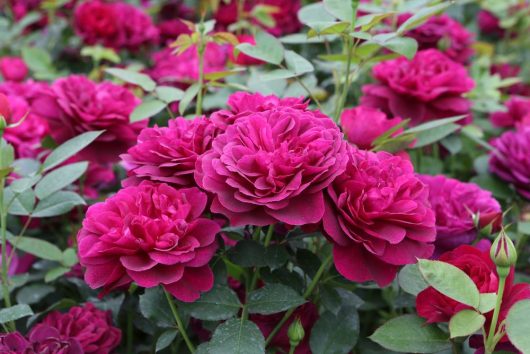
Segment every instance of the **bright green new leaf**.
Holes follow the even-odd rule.
[[[465,272],[453,265],[445,262],[423,259],[418,260],[419,270],[428,284],[443,294],[458,302],[468,305],[474,308],[478,308],[480,301],[479,292],[474,282]]]
[[[471,335],[480,330],[483,326],[485,322],[486,318],[481,314],[474,310],[466,309],[457,313],[451,317],[449,324],[450,338],[462,337],[466,337]]]

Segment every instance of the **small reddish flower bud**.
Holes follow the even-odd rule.
[[[499,272],[499,268],[508,268],[508,269],[512,266],[514,266],[517,260],[517,253],[514,245],[512,241],[506,234],[503,229],[499,234],[492,245],[490,251],[490,256],[493,261],[496,265]]]

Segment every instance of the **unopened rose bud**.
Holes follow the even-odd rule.
[[[1,123],[0,129],[4,130],[7,125],[7,123],[11,118],[12,113],[8,99],[5,95],[0,93],[0,116],[1,120],[0,125]]]
[[[299,318],[296,318],[291,324],[288,329],[288,336],[290,344],[293,347],[297,347],[304,338],[305,334],[305,332],[302,324]]]
[[[511,239],[507,235],[503,229],[499,234],[492,245],[490,251],[490,256],[494,263],[496,264],[498,272],[503,271],[509,270],[511,266],[514,266],[517,260],[517,254],[516,249]]]

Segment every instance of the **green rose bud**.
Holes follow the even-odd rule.
[[[504,268],[509,270],[511,266],[514,266],[517,260],[517,254],[516,249],[511,239],[508,237],[503,229],[499,234],[492,245],[490,251],[490,257],[497,266],[499,272],[499,268]]]
[[[305,332],[303,327],[299,318],[296,318],[291,324],[288,329],[288,336],[290,343],[291,346],[294,347],[298,346],[303,339],[305,335]]]

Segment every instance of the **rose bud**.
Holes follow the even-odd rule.
[[[499,234],[492,245],[490,251],[490,257],[497,267],[497,271],[501,277],[504,273],[508,273],[511,266],[514,266],[517,260],[517,253],[514,245],[512,241],[506,234],[503,229]]]
[[[11,118],[12,113],[8,98],[4,95],[5,94],[0,93],[0,116],[2,125],[1,125],[0,129],[4,129],[7,124],[7,123]]]
[[[304,339],[305,333],[303,326],[299,318],[298,318],[289,326],[288,331],[289,342],[291,346],[292,347],[296,348],[303,339]]]

